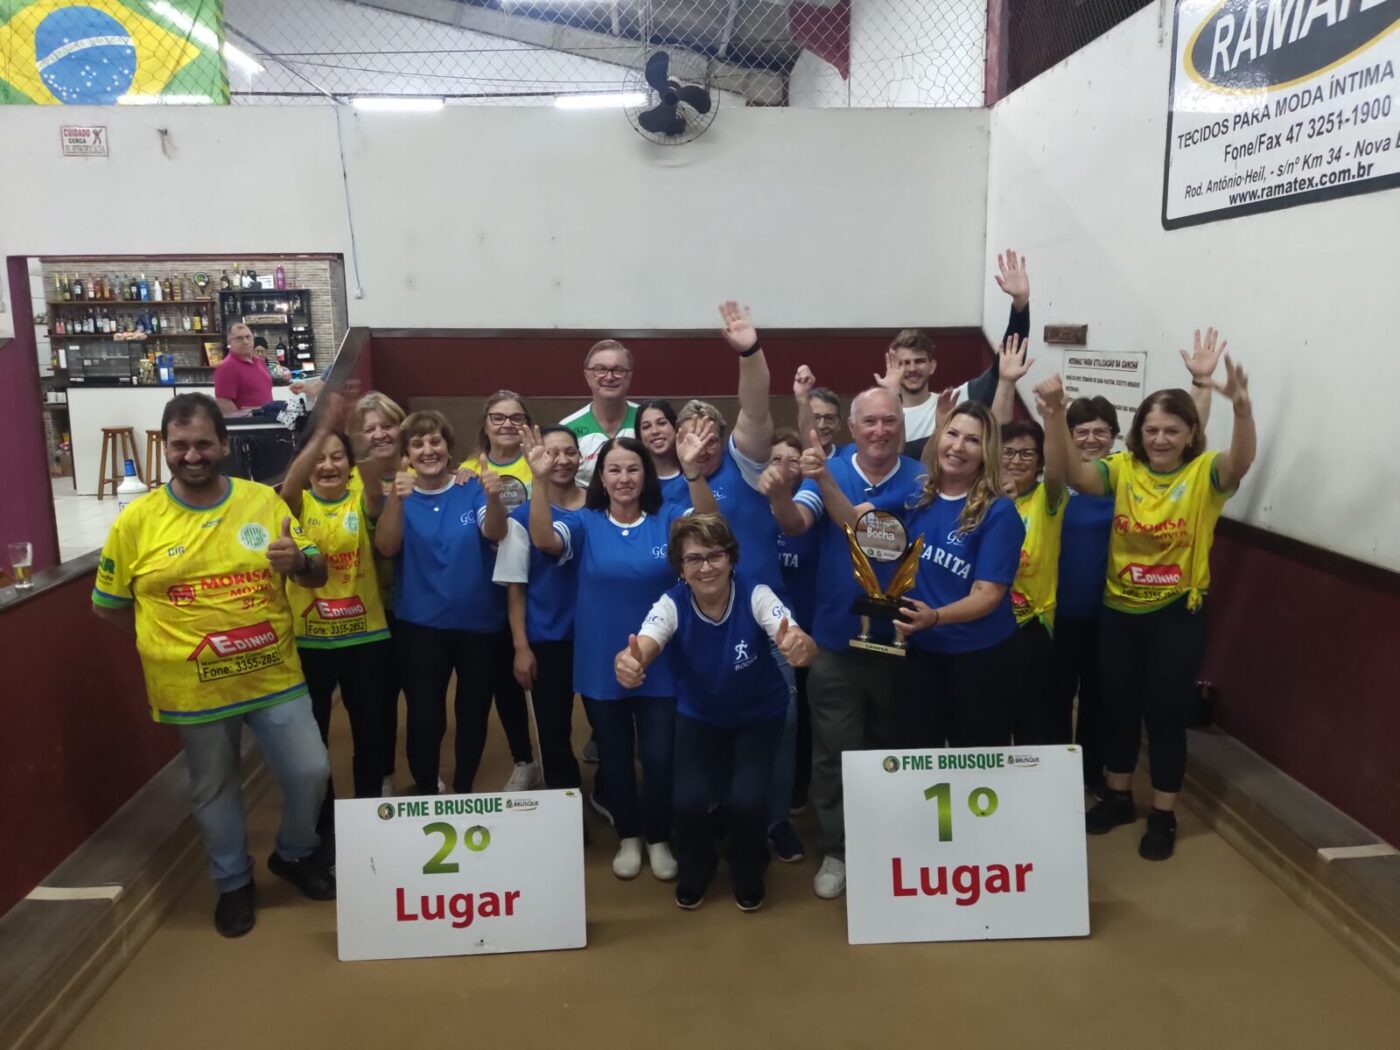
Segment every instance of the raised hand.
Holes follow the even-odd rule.
[[[910,634],[935,626],[938,619],[937,610],[920,600],[904,597],[899,618],[893,621],[894,629],[903,637],[907,638]]]
[[[794,479],[790,472],[782,465],[770,462],[758,479],[757,489],[763,496],[769,496],[776,492],[790,491]]]
[[[393,493],[401,499],[406,499],[413,494],[415,483],[415,476],[410,471],[410,458],[405,454],[401,459],[400,470],[394,475],[393,488]]]
[[[800,398],[809,395],[816,385],[816,379],[812,371],[806,364],[801,364],[796,371],[793,382],[793,395]]]
[[[303,555],[292,536],[291,521],[290,517],[284,517],[280,535],[268,544],[266,555],[268,561],[273,570],[285,575],[290,575],[303,566]]]
[[[935,427],[941,427],[943,423],[952,413],[959,402],[959,387],[951,387],[939,393],[935,407]]]
[[[808,666],[816,656],[816,646],[812,639],[799,627],[790,623],[785,616],[780,622],[774,641],[779,651],[790,665],[794,667]]]
[[[994,278],[999,287],[1013,299],[1013,305],[1018,309],[1024,309],[1029,300],[1030,292],[1029,280],[1025,256],[1018,256],[1014,250],[1008,249],[1005,253],[999,254],[997,259],[999,272]]]
[[[819,481],[827,472],[828,468],[827,457],[823,449],[818,436],[815,430],[811,430],[808,435],[809,439],[808,446],[801,455],[799,462],[799,468],[803,477]]]
[[[543,443],[538,426],[526,426],[521,428],[521,446],[533,474],[537,475],[548,474],[552,461],[552,457],[548,449]]]
[[[630,633],[627,648],[619,652],[615,658],[615,675],[620,685],[627,689],[638,689],[645,681],[645,661],[637,635]]]
[[[1042,417],[1062,414],[1065,409],[1064,390],[1060,374],[1056,373],[1034,387],[1038,408]]]
[[[503,489],[503,483],[501,475],[484,465],[480,478],[482,486],[488,499],[500,499]]]
[[[998,364],[1000,379],[1015,382],[1027,375],[1035,360],[1027,357],[1027,340],[1018,335],[1014,334],[1008,337],[1000,349]]]
[[[885,361],[886,365],[884,376],[873,372],[874,383],[880,387],[898,396],[902,385],[903,370],[898,361],[898,352],[891,348],[886,351]]]
[[[1178,350],[1194,381],[1204,383],[1210,380],[1214,373],[1221,355],[1225,353],[1228,344],[1226,340],[1219,338],[1219,333],[1212,327],[1208,327],[1204,337],[1199,329],[1194,332],[1193,348],[1190,354],[1183,350]]]
[[[1230,356],[1225,354],[1226,379],[1224,383],[1214,380],[1210,380],[1213,389],[1227,398],[1232,402],[1236,415],[1246,413],[1250,410],[1251,404],[1248,388],[1248,378],[1242,366],[1235,364]]]
[[[724,323],[723,336],[733,350],[741,353],[750,349],[758,343],[758,334],[752,322],[749,307],[741,307],[733,300],[722,303],[719,307],[719,312]]]
[[[698,472],[697,463],[704,454],[707,446],[710,442],[718,440],[718,429],[713,420],[700,416],[695,416],[687,420],[680,430],[676,444],[676,453],[685,476],[692,477]]]

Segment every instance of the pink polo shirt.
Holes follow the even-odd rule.
[[[231,352],[217,367],[214,374],[215,397],[232,401],[239,410],[259,407],[272,401],[272,381],[264,361],[255,355],[251,360],[245,361]]]

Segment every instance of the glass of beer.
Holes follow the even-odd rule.
[[[14,578],[14,585],[17,590],[27,590],[33,586],[32,572],[33,552],[32,544],[28,542],[13,542],[8,544],[8,555]]]

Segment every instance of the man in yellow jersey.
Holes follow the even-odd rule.
[[[95,612],[135,636],[153,719],[177,726],[189,773],[193,808],[220,892],[214,923],[223,936],[240,937],[254,926],[253,860],[248,854],[241,792],[240,739],[246,722],[280,783],[284,801],[282,820],[268,867],[314,900],[334,899],[336,881],[318,855],[315,825],[330,772],[294,643],[293,615],[284,592],[284,577],[304,587],[319,587],[328,579],[325,559],[306,539],[283,499],[269,487],[220,474],[228,452],[227,430],[216,402],[203,394],[176,395],[164,408],[162,427],[170,485],[131,504],[115,522],[103,549],[92,599]]]

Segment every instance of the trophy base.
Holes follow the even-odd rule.
[[[862,613],[860,617],[860,633],[858,637],[849,641],[849,648],[902,657],[906,655],[907,644],[897,636],[893,644],[873,641],[870,637],[870,628],[871,612],[879,619],[894,619],[887,615],[890,605],[862,599],[857,601],[853,610]]]
[[[906,647],[881,643],[863,639],[853,639],[848,642],[849,648],[889,655],[903,657],[908,652]]]

